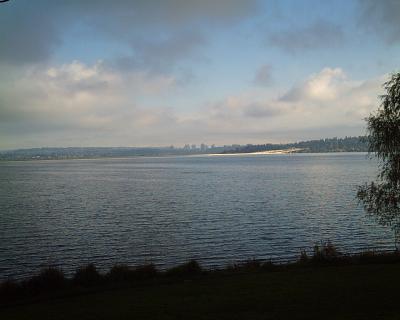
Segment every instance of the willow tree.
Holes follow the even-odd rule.
[[[381,103],[376,112],[371,114],[367,119],[367,136],[369,147],[369,153],[377,158],[379,167],[379,174],[375,182],[368,183],[359,187],[357,196],[363,204],[366,211],[377,219],[379,223],[392,227],[395,232],[396,240],[396,244],[399,238],[400,230],[400,72],[391,75],[389,80],[384,83],[385,94],[381,96]]]

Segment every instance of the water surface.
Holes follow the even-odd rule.
[[[9,162],[0,163],[0,278],[28,276],[43,266],[52,265],[61,266],[67,273],[91,261],[105,270],[115,263],[141,264],[151,262],[161,267],[168,267],[193,258],[208,266],[219,266],[252,258],[265,259],[292,259],[298,256],[301,248],[310,249],[315,242],[331,240],[341,251],[354,252],[368,248],[393,248],[393,236],[390,230],[382,227],[366,216],[355,198],[357,186],[374,178],[376,174],[375,164],[362,153],[342,153],[336,154],[259,155],[255,156],[213,156],[143,158]]]

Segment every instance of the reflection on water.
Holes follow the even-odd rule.
[[[105,270],[115,263],[142,264],[150,261],[163,268],[194,258],[207,266],[223,265],[251,258],[276,259],[291,259],[298,256],[301,248],[311,248],[316,241],[330,240],[343,251],[357,251],[364,248],[393,248],[393,234],[367,218],[355,198],[357,185],[375,178],[375,165],[362,154],[299,154],[295,155],[270,155],[230,157],[180,157],[12,162],[0,163],[0,278],[11,276],[19,277],[31,274],[44,265],[60,265],[67,273],[84,264],[92,261]]]

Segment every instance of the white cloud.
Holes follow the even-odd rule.
[[[336,99],[349,84],[345,82],[346,76],[342,69],[338,68],[325,68],[318,73],[311,76],[303,83],[293,88],[280,98],[285,101],[295,101],[303,99],[318,100],[323,101],[328,100],[332,100]]]
[[[336,135],[363,134],[364,118],[376,108],[384,77],[362,81],[351,80],[341,68],[326,68],[312,75],[280,96],[269,90],[254,89],[222,98],[220,101],[201,106],[191,112],[174,110],[170,94],[175,97],[176,80],[172,77],[138,72],[124,72],[107,68],[101,61],[91,66],[75,61],[68,64],[42,69],[32,68],[19,79],[10,80],[0,79],[0,83],[8,81],[7,85],[0,85],[0,135],[6,139],[0,142],[1,147],[57,145],[130,146],[182,144],[194,142],[221,143],[254,143],[324,137],[336,131]]]
[[[16,132],[11,128],[18,128],[18,139],[23,142],[27,136],[32,134],[51,135],[54,139],[54,145],[60,136],[69,135],[74,143],[80,144],[87,133],[93,134],[97,130],[100,136],[106,132],[112,136],[114,131],[117,136],[125,127],[129,127],[133,132],[151,123],[156,123],[156,117],[164,117],[164,108],[158,109],[153,107],[139,106],[138,102],[143,96],[162,95],[169,91],[173,91],[175,87],[175,79],[169,76],[151,75],[142,72],[120,73],[106,68],[101,62],[89,66],[77,61],[68,64],[44,69],[36,67],[24,72],[20,79],[15,80],[5,86],[0,86],[0,121],[3,125],[3,136],[7,136],[11,132]],[[101,140],[90,143],[102,144]]]
[[[385,76],[363,81],[357,81],[349,78],[341,68],[331,68],[327,67],[315,74],[309,76],[306,80],[290,89],[282,96],[275,96],[257,91],[252,91],[238,95],[234,95],[208,108],[207,116],[201,120],[209,126],[210,131],[219,135],[232,135],[234,142],[245,142],[249,142],[249,134],[253,142],[269,141],[286,139],[293,140],[313,138],[319,138],[332,135],[332,131],[337,136],[364,134],[364,118],[379,106],[378,95],[382,93],[381,85],[385,80]]]

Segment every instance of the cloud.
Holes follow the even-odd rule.
[[[201,55],[197,54],[198,49],[206,44],[206,40],[202,34],[195,32],[187,32],[185,33],[177,34],[158,40],[135,40],[130,43],[133,53],[126,56],[117,58],[113,64],[113,65],[121,70],[141,69],[157,73],[168,73],[174,70],[174,67],[181,62],[188,61],[196,57],[201,61]]]
[[[349,79],[345,72],[339,68],[332,68],[326,67],[318,73],[312,75],[300,84],[296,85],[279,98],[280,102],[291,106],[301,121],[295,126],[310,130],[317,126],[321,128],[337,126],[338,127],[359,127],[361,135],[364,127],[364,118],[379,106],[379,95],[382,94],[382,84],[387,78],[387,74],[376,78],[360,81]]]
[[[379,97],[382,93],[382,84],[387,79],[387,75],[380,76],[375,78],[362,81],[350,80],[342,68],[332,68],[326,67],[319,72],[310,76],[303,82],[291,88],[279,98],[280,102],[290,105],[299,112],[303,114],[302,121],[304,125],[313,128],[316,123],[335,124],[345,126],[353,126],[357,124],[360,128],[363,127],[365,117],[366,117],[379,106]],[[305,115],[309,115],[311,119],[315,119],[315,123],[307,122]]]
[[[340,89],[342,83],[346,76],[342,69],[338,68],[325,68],[318,73],[311,76],[304,82],[302,84],[298,85],[291,89],[282,96],[280,100],[287,101],[296,101],[306,99],[317,101],[323,101],[336,99]]]
[[[359,23],[364,27],[367,32],[373,32],[389,44],[394,44],[400,42],[400,26],[399,22],[400,18],[400,2],[396,0],[382,0],[378,1],[372,0],[359,1],[360,11]]]
[[[277,108],[271,107],[270,105],[266,105],[255,103],[256,104],[251,104],[245,107],[243,113],[244,116],[257,118],[261,118],[272,117],[280,114],[281,110]]]
[[[222,101],[220,101],[210,106],[206,113],[216,120],[221,119],[221,121],[228,120],[237,119],[252,118],[269,118],[277,116],[283,112],[282,108],[270,104],[260,97],[250,97],[249,95],[237,96],[232,95],[226,98]]]
[[[248,1],[238,0],[220,0],[216,1],[210,0],[197,1],[179,0],[155,0],[151,1],[143,0],[115,0],[111,3],[107,0],[98,0],[95,5],[91,2],[76,0],[69,0],[67,3],[67,8],[84,13],[88,17],[87,19],[96,25],[96,27],[102,26],[106,29],[111,30],[118,28],[129,32],[129,28],[133,26],[138,25],[148,28],[163,26],[165,28],[175,28],[180,29],[184,26],[199,26],[199,24],[211,24],[215,26],[233,23],[254,12],[258,8],[257,1],[252,0]]]
[[[199,105],[197,109],[183,112],[173,108],[170,98],[176,89],[176,79],[170,76],[136,71],[124,72],[111,68],[99,61],[91,66],[75,60],[71,63],[46,67],[40,66],[32,67],[11,78],[0,75],[0,148],[43,146],[126,146],[163,145],[205,142],[211,144],[276,142],[335,135],[363,134],[364,118],[378,106],[377,96],[382,92],[381,84],[386,80],[384,76],[362,81],[350,80],[343,69],[326,67],[290,89],[282,97],[273,91],[254,89],[226,96],[218,101],[203,105]]]
[[[13,1],[0,5],[0,20],[2,25],[0,33],[0,62],[4,62],[16,64],[27,63],[36,63],[48,59],[56,47],[62,43],[61,36],[61,25],[64,19],[61,17],[58,25],[51,14],[49,18],[47,11],[45,15],[42,10],[31,1]]]
[[[124,45],[134,44],[134,49],[142,53],[134,58],[144,60],[146,53],[153,49],[164,49],[167,55],[178,57],[177,50],[182,49],[187,52],[191,44],[189,39],[180,36],[181,30],[196,31],[200,34],[204,26],[222,27],[236,22],[254,12],[256,5],[256,1],[227,0],[213,1],[209,0],[203,1],[165,0],[152,1],[106,0],[91,1],[63,0],[59,1],[45,0],[32,1],[26,0],[20,0],[3,4],[0,8],[0,19],[2,26],[0,33],[0,62],[13,64],[46,62],[62,42],[66,33],[77,27],[86,28],[91,37],[95,35],[113,43],[120,43]],[[158,35],[167,36],[167,40],[156,41]],[[197,47],[198,39],[193,39],[193,48]],[[153,53],[153,63],[159,63]]]
[[[269,65],[263,65],[257,70],[255,75],[253,81],[254,84],[260,86],[267,86],[271,84],[272,80],[272,74],[271,76],[272,67]]]
[[[334,48],[339,46],[344,40],[344,35],[342,29],[338,26],[332,23],[323,20],[319,20],[310,25],[302,28],[296,28],[292,27],[289,29],[270,34],[268,41],[272,45],[292,54],[305,51],[328,48]]]
[[[250,143],[274,141],[293,141],[301,139],[312,139],[333,136],[360,135],[364,133],[365,127],[364,118],[379,106],[379,95],[383,93],[381,84],[387,79],[387,75],[361,81],[350,79],[343,69],[326,67],[315,74],[311,75],[299,84],[287,90],[285,94],[274,96],[267,92],[251,91],[228,97],[224,100],[208,107],[202,114],[206,116],[196,118],[203,123],[202,127],[207,128],[207,132],[211,132],[216,137],[231,137],[232,141],[239,143]]]
[[[89,66],[77,61],[71,63],[44,69],[40,67],[33,67],[26,71],[17,79],[0,78],[0,119],[2,136],[11,141],[17,139],[22,144],[33,136],[37,136],[38,143],[44,143],[51,137],[51,142],[59,144],[65,142],[65,137],[77,144],[90,140],[94,145],[107,143],[110,139],[116,143],[118,135],[125,131],[125,138],[130,137],[129,130],[134,134],[149,126],[155,126],[172,117],[166,117],[167,108],[165,106],[157,107],[140,105],[141,97],[156,95],[161,97],[167,92],[173,91],[176,85],[174,78],[166,76],[156,75],[151,76],[147,73],[137,72],[128,74],[109,69],[100,62]],[[107,139],[100,138],[107,135]]]

